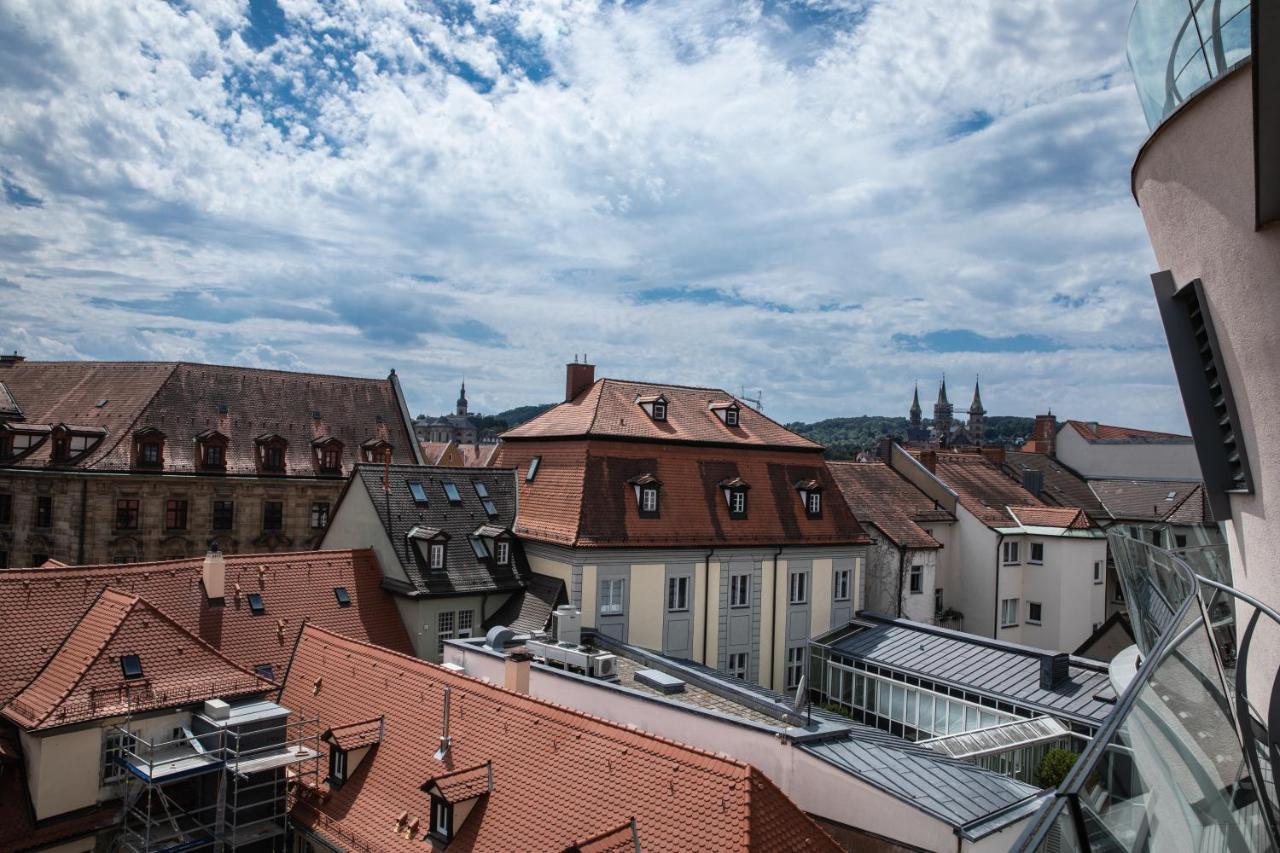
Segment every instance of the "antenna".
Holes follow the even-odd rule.
[[[740,391],[739,398],[744,402],[749,404],[758,411],[763,412],[763,403],[762,405],[763,392],[762,388],[757,390],[754,397],[748,396],[744,386],[740,386]]]

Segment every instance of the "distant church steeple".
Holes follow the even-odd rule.
[[[465,390],[465,381],[461,385],[460,395],[456,403],[456,414],[460,416],[466,416],[468,413],[468,407]]]
[[[967,427],[967,431],[972,441],[977,444],[983,444],[985,435],[985,417],[986,411],[983,407],[980,396],[979,380],[976,376],[973,400],[968,411],[969,416]]]
[[[920,426],[922,417],[922,409],[919,398],[918,383],[917,383],[914,391],[913,402],[909,411],[909,422],[911,426],[916,427]]]
[[[945,379],[945,373],[941,380],[937,401],[934,407],[932,430],[932,439],[940,446],[945,446],[949,444],[953,423],[954,408],[947,398]]]

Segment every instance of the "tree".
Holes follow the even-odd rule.
[[[1037,775],[1041,786],[1047,788],[1057,788],[1069,773],[1078,758],[1078,754],[1069,750],[1058,748],[1047,751],[1039,766]]]

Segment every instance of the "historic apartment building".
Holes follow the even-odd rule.
[[[388,453],[394,462],[421,462],[396,375],[380,380],[185,363],[103,362],[33,362],[7,355],[0,362],[0,564],[37,566],[49,558],[76,564],[172,559],[204,554],[208,540],[217,538],[224,553],[300,550],[317,546],[340,491],[356,463],[382,460]]]
[[[516,469],[519,495],[515,533],[521,537],[531,571],[563,580],[571,603],[581,609],[583,625],[619,640],[696,661],[769,687],[792,689],[800,682],[807,639],[849,620],[858,608],[868,537],[843,501],[818,444],[789,431],[721,390],[595,378],[592,364],[568,364],[565,402],[504,434],[495,465]]]

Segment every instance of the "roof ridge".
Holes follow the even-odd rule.
[[[80,573],[109,573],[135,575],[146,570],[180,565],[185,568],[197,568],[203,556],[123,564],[106,564],[72,565],[42,569],[35,567],[10,567],[0,568],[0,581],[28,578],[65,578]],[[317,549],[298,551],[241,554],[224,554],[225,563],[279,562],[281,558],[295,558],[307,556],[322,557],[344,554],[372,553],[372,547],[339,549]]]
[[[300,640],[308,631],[323,634],[341,643],[376,654],[385,655],[434,670],[450,678],[460,679],[482,691],[496,692],[500,695],[569,714],[605,727],[609,731],[626,734],[644,739],[648,739],[693,753],[706,760],[716,762],[732,768],[738,773],[753,766],[747,762],[728,756],[667,738],[641,729],[633,729],[614,721],[539,697],[510,691],[496,684],[465,673],[455,672],[435,663],[384,647],[351,638],[314,624],[307,623],[300,632]]]
[[[93,454],[93,462],[98,462],[114,451],[119,446],[125,435],[129,435],[136,431],[139,422],[163,390],[173,379],[178,367],[179,362],[173,362],[164,378],[157,384],[151,394],[142,405],[138,407],[135,416],[130,422],[127,428],[121,430],[120,434],[109,448],[98,447]]]
[[[142,595],[136,595],[135,608],[140,604],[170,626],[188,637],[223,662],[258,681],[271,682],[228,657],[222,651],[205,640],[180,623],[155,604],[151,602]]]

